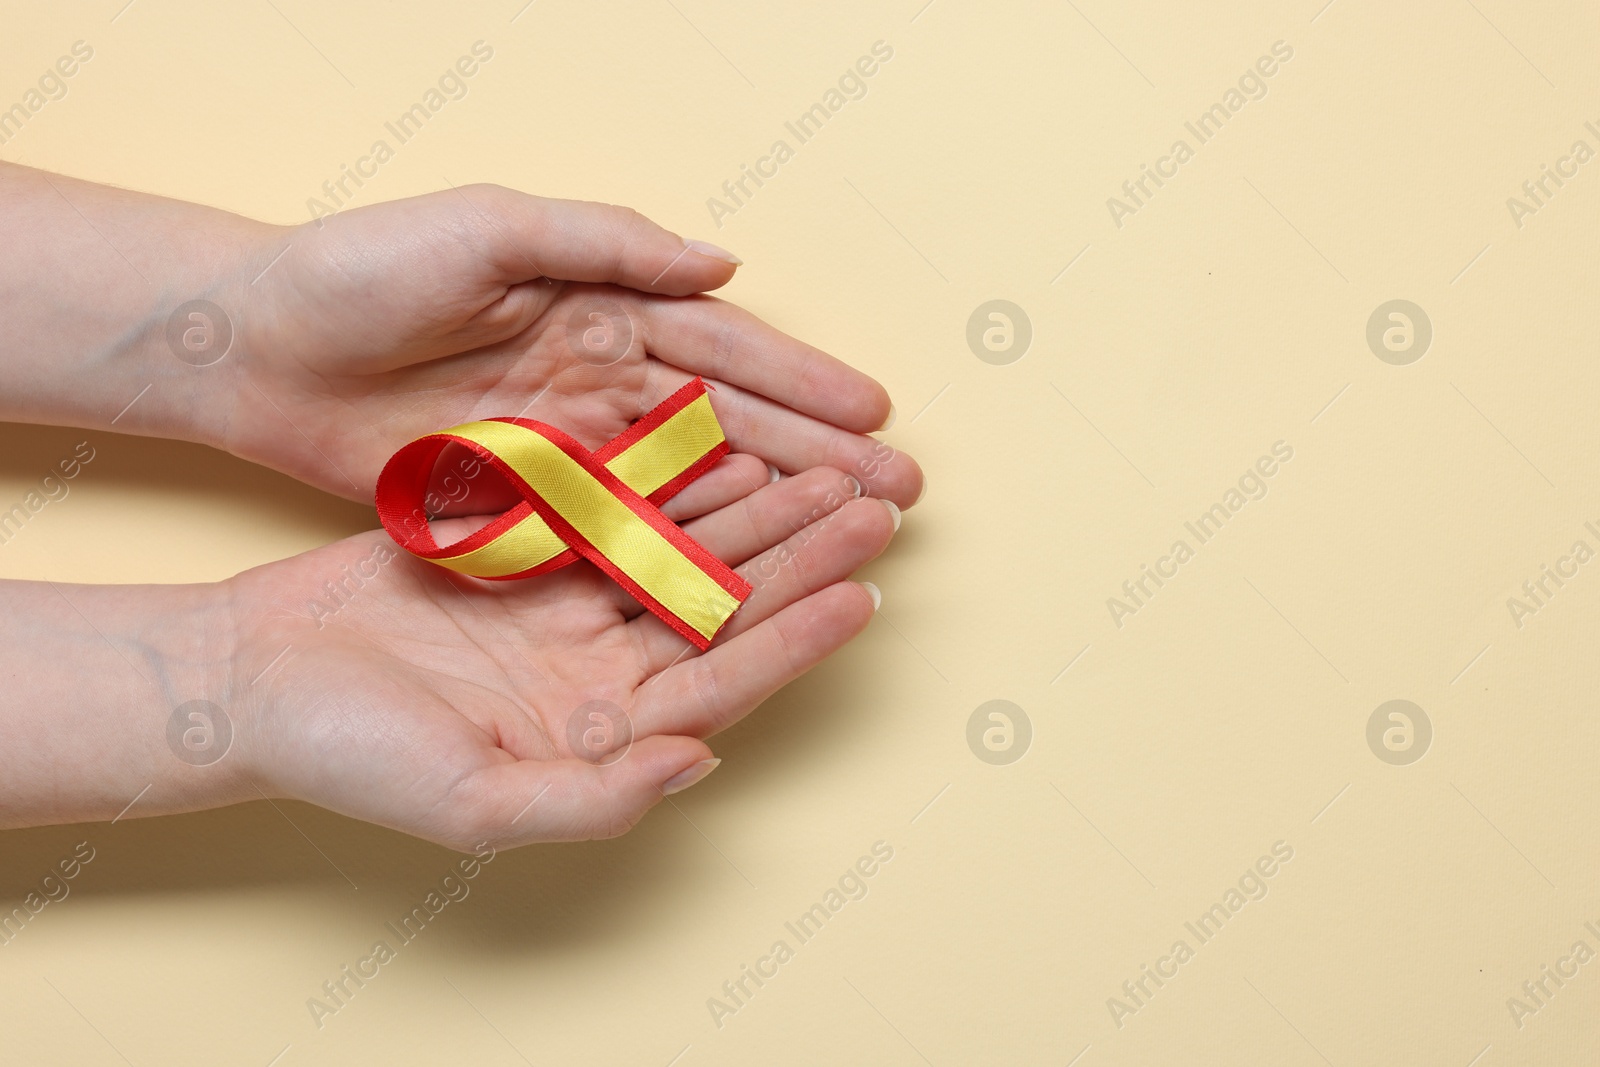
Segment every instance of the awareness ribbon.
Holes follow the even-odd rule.
[[[390,459],[377,480],[376,507],[384,528],[402,548],[421,558],[466,575],[497,580],[532,577],[586,558],[677,632],[703,651],[753,587],[661,513],[659,506],[704,473],[730,450],[703,384],[697,377],[644,415],[619,436],[592,452],[563,431],[541,422],[519,418],[498,418],[468,423],[423,436],[405,445]],[[422,502],[440,453],[450,444],[462,445],[480,461],[496,469],[524,499],[487,525],[451,545],[439,546],[433,538]]]

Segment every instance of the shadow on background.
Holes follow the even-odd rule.
[[[0,483],[10,487],[0,500],[0,509],[8,508],[55,470],[59,460],[71,455],[77,442],[90,441],[96,456],[79,474],[62,506],[83,489],[133,500],[138,515],[174,502],[208,508],[215,514],[236,515],[253,526],[278,527],[313,544],[331,542],[379,525],[371,505],[339,499],[287,476],[202,445],[82,429],[0,423]]]

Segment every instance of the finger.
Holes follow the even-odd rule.
[[[887,392],[877,381],[832,356],[784,334],[738,306],[709,296],[686,300],[640,300],[647,347],[655,356],[691,373],[712,377],[755,391],[793,409],[848,430],[865,433],[883,428],[893,410]]]
[[[838,582],[788,606],[741,635],[699,656],[669,668],[639,690],[634,709],[636,728],[648,732],[708,737],[737,722],[773,693],[815,666],[865,629],[876,609],[876,592],[853,582]]]
[[[684,531],[722,560],[737,567],[861,496],[862,488],[857,479],[830,468],[815,468],[795,476],[774,482],[729,505],[684,525]]]
[[[838,510],[786,539],[783,543],[738,567],[736,571],[754,586],[750,596],[717,636],[717,644],[727,643],[794,602],[846,578],[883,551],[899,523],[882,501],[851,500]],[[652,675],[675,663],[691,645],[654,615],[645,614],[627,623],[636,633],[646,676]]]
[[[668,518],[680,523],[730,505],[772,482],[772,472],[762,459],[748,454],[732,453],[722,459],[708,471],[662,505],[661,510]]]
[[[859,478],[868,495],[891,500],[904,509],[918,502],[924,485],[922,470],[912,458],[875,438],[846,431],[729,384],[711,381],[710,401],[732,449],[757,455],[786,473],[795,473],[815,467],[830,467]],[[651,390],[660,389],[663,398],[690,378],[686,372],[658,363]]]
[[[481,840],[499,848],[544,841],[575,841],[619,836],[636,824],[669,791],[676,791],[710,772],[705,762],[714,758],[704,743],[688,736],[639,735],[623,757],[610,764],[594,764],[573,758],[558,760],[524,760],[502,763],[478,771],[459,785],[441,814],[450,842],[469,847]]]
[[[712,243],[681,238],[629,208],[600,203],[536,197],[496,185],[472,185],[458,190],[479,217],[473,220],[486,244],[490,261],[511,285],[542,277],[573,281],[612,283],[654,293],[680,296],[716,288],[728,283],[741,261]]]
[[[719,559],[736,567],[778,544],[861,495],[861,484],[852,477],[827,468],[816,468],[796,476],[773,482],[729,505],[683,525],[684,531]],[[635,618],[646,610],[629,596],[627,605],[621,605],[625,617]]]

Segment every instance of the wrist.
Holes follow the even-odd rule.
[[[247,325],[252,319],[271,315],[257,281],[273,265],[291,230],[195,207],[195,223],[204,223],[204,238],[191,238],[171,264],[162,284],[162,294],[150,304],[124,346],[103,359],[102,368],[118,382],[126,402],[102,407],[106,428],[120,432],[188,441],[230,452],[234,425],[240,421],[241,409],[264,403],[249,387],[252,376],[259,377],[262,355],[249,349]]]
[[[15,826],[115,819],[214,807],[254,797],[250,765],[240,757],[241,724],[249,719],[233,679],[231,615],[224,586],[80,586],[43,582],[5,582],[8,611],[0,617],[0,729],[8,743],[0,749],[0,824]]]
[[[145,587],[143,594],[154,601],[150,614],[164,622],[152,626],[153,669],[148,683],[149,721],[159,727],[161,754],[167,758],[161,772],[152,776],[149,814],[199,810],[260,798],[256,753],[251,677],[240,666],[238,628],[231,581],[212,584],[172,587]]]
[[[226,423],[236,405],[238,321],[250,308],[251,283],[281,249],[283,230],[214,209],[111,188],[13,165],[0,164],[0,229],[6,230],[8,255],[0,265],[0,312],[8,323],[0,344],[0,419],[104,429],[215,444],[222,440]]]
[[[149,787],[128,815],[151,815],[203,810],[257,798],[249,735],[252,722],[248,679],[241,679],[237,666],[238,633],[229,582],[201,585],[125,587],[128,594],[102,604],[104,640],[127,661],[129,762],[118,769],[125,779],[134,768],[142,769],[145,782],[126,782],[140,788]],[[91,601],[109,598],[108,590],[91,590]],[[118,608],[125,599],[126,613]]]

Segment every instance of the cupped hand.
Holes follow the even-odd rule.
[[[233,641],[234,751],[254,785],[267,795],[300,799],[457,848],[615,836],[632,826],[664,795],[696,782],[717,765],[704,741],[864,630],[877,606],[877,590],[845,579],[886,547],[900,518],[894,505],[859,497],[862,482],[852,475],[822,466],[750,491],[729,478],[670,500],[663,510],[754,585],[755,591],[703,655],[584,561],[535,579],[481,582],[409,557],[377,531],[246,572],[225,584]]]
[[[699,294],[727,283],[736,266],[719,248],[683,240],[625,207],[533,197],[497,186],[470,186],[349,211],[293,230],[271,231],[256,257],[270,264],[251,286],[239,330],[241,356],[220,370],[232,376],[232,402],[220,416],[219,443],[232,452],[351,499],[370,500],[378,472],[394,450],[419,435],[478,418],[518,415],[554,424],[596,448],[696,374],[713,384],[712,402],[736,456],[716,475],[750,487],[765,482],[769,466],[790,474],[824,464],[857,476],[868,493],[909,507],[922,492],[922,474],[914,462],[865,434],[883,427],[893,411],[883,388],[870,378],[727,302]],[[510,500],[459,498],[442,471],[435,511],[452,514],[492,511]]]

